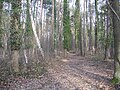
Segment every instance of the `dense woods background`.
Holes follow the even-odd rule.
[[[82,57],[88,56],[95,60],[114,61],[114,70],[113,79],[110,81],[116,86],[114,87],[118,88],[120,81],[120,26],[120,0],[0,0],[0,85],[8,84],[10,77],[16,77],[21,76],[27,78],[36,78],[42,75],[47,72],[46,66],[47,67],[49,62],[54,59],[60,57],[65,58],[68,53],[74,53]]]

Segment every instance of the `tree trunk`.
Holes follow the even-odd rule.
[[[112,6],[113,10],[112,8],[113,16],[112,20],[113,22],[113,28],[114,42],[114,60],[115,64],[114,77],[115,77],[117,81],[116,84],[118,84],[119,83],[120,85],[120,21],[118,17],[120,17],[120,11],[119,4],[119,0],[110,0],[112,4]]]
[[[4,3],[0,2],[0,50],[2,46],[2,31],[3,33],[2,28],[2,12],[3,4]],[[1,49],[1,51],[2,51],[2,50]]]
[[[109,46],[108,42],[109,36],[108,37],[109,29],[109,12],[108,3],[106,1],[107,9],[107,13],[105,21],[106,21],[105,36],[105,51],[104,60],[107,59],[108,55],[108,46]]]
[[[90,24],[90,28],[88,33],[89,41],[89,50],[91,53],[92,47],[92,33],[91,35],[92,31],[92,17],[91,4],[91,0],[89,0],[89,11],[90,15],[89,13],[90,17],[89,15]]]
[[[79,44],[80,54],[82,57],[83,53],[82,42],[82,20],[80,15],[80,20],[79,33]]]
[[[43,12],[42,14],[43,10],[43,0],[41,0],[40,5],[41,3],[40,7],[41,11],[40,12],[40,27],[39,36],[39,40],[42,35],[43,30],[42,29],[42,16]]]
[[[22,3],[18,0],[15,0],[13,4],[12,2],[12,10],[13,12],[11,16],[11,23],[10,34],[11,52],[12,63],[12,67],[15,73],[18,73],[19,71],[19,56],[20,44],[20,40],[21,40],[19,31],[20,29],[20,25],[19,20],[20,22],[20,16],[19,12],[16,12],[16,8],[17,10],[20,9],[20,3]]]
[[[57,15],[56,10],[57,5],[56,7],[57,3],[56,5],[56,0],[54,0],[54,43],[55,55],[57,55],[57,32],[58,32],[56,28],[57,24],[56,19],[56,13]]]
[[[86,20],[86,35],[87,33],[86,38],[86,51],[90,50],[89,49],[88,44],[88,31],[89,33],[88,26],[88,2],[87,1],[89,0],[86,0],[86,14],[85,12],[86,16],[85,14]]]
[[[19,72],[19,51],[18,50],[14,50],[13,52],[12,50],[12,65],[14,72]]]
[[[79,49],[81,57],[82,55],[82,21],[80,13],[81,13],[80,10],[80,0],[76,0],[75,7],[75,15],[74,16],[75,20],[74,18],[75,30],[75,34],[73,34],[75,37],[75,42],[72,43],[75,43],[75,48],[77,53]]]
[[[97,50],[98,44],[97,46],[98,38],[98,15],[97,4],[97,0],[95,0],[95,11],[96,15],[95,28],[95,46],[94,44],[95,50],[95,55]]]
[[[86,17],[85,13],[86,15],[85,10],[86,10],[85,6],[85,2],[84,1],[84,6],[83,19],[84,17],[83,24],[83,48],[84,46],[83,51],[83,56],[85,56],[86,52],[86,27],[85,26],[86,22],[86,18],[85,15]]]
[[[52,0],[52,21],[51,25],[50,38],[50,49],[51,57],[54,57],[54,0]]]

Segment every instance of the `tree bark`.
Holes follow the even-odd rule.
[[[50,45],[49,48],[50,46],[50,51],[51,57],[54,57],[54,0],[52,0],[52,19],[51,23],[52,21],[51,25],[50,38]]]
[[[19,63],[18,58],[19,60],[19,54],[18,50],[14,50],[12,53],[12,65],[14,72],[19,72]]]
[[[20,36],[20,31],[19,33],[20,27],[20,22],[19,24],[20,19],[20,15],[18,11],[16,13],[16,8],[18,10],[22,8],[20,8],[21,2],[22,1],[16,0],[14,2],[14,4],[12,1],[12,12],[13,12],[11,16],[11,20],[10,35],[10,46],[11,52],[12,66],[14,72],[17,73],[19,72],[19,57],[20,43],[20,39],[21,41]]]
[[[120,21],[117,16],[117,14],[120,18],[120,11],[119,4],[119,0],[108,0],[111,1],[112,6],[113,10],[112,9],[113,15],[113,19],[112,17],[113,24],[113,28],[114,42],[114,63],[115,61],[114,65],[115,64],[114,76],[117,80],[118,81],[117,84],[119,83],[120,85]]]
[[[85,18],[86,14],[85,16],[86,12],[85,14],[86,6],[85,8],[85,3],[84,1],[84,6],[83,19],[84,17],[83,24],[83,56],[85,56],[86,52],[86,25],[85,27],[86,21],[86,16]]]
[[[40,9],[41,9],[40,14],[40,19],[41,23],[40,21],[40,25],[41,33],[39,30],[39,37],[42,36],[42,16],[43,12],[42,14],[43,10],[43,0],[41,0],[40,4],[41,2]]]
[[[106,1],[107,8],[107,12],[105,21],[106,21],[105,36],[105,51],[104,60],[107,59],[108,55],[108,46],[109,46],[108,42],[109,36],[108,37],[109,31],[109,12],[108,3]]]
[[[2,46],[2,12],[3,4],[4,3],[0,2],[0,49]]]
[[[92,47],[92,33],[91,35],[92,31],[92,17],[91,4],[91,0],[89,0],[89,11],[90,15],[89,13],[90,17],[89,15],[90,24],[90,28],[88,33],[89,41],[89,50],[91,53]]]
[[[96,15],[95,28],[95,46],[94,44],[95,50],[95,55],[97,50],[98,44],[97,46],[98,40],[98,15],[97,4],[97,0],[95,0],[95,11]]]
[[[80,20],[79,33],[79,44],[80,54],[82,57],[83,53],[82,42],[82,20],[80,15]]]

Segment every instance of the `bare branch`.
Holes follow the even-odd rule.
[[[110,4],[111,3],[107,0],[107,2],[110,8],[116,16],[120,22],[120,17],[119,16],[116,12],[112,7]]]

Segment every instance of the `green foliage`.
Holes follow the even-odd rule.
[[[21,33],[20,20],[20,15],[21,5],[21,1],[17,0],[12,0],[11,2],[12,6],[12,10],[11,21],[10,34],[10,42],[11,50],[19,50],[21,46],[21,36],[20,38]]]
[[[113,83],[114,85],[119,83],[120,82],[118,78],[114,77],[113,78],[111,81],[112,85]]]
[[[10,39],[11,50],[19,50],[21,45],[21,43],[20,32],[18,31],[13,31],[15,32],[11,32]]]
[[[8,1],[6,0],[0,0],[0,4],[2,4],[4,1]]]
[[[33,31],[31,26],[27,27],[25,32],[25,36],[32,36],[33,35]]]
[[[70,28],[70,19],[68,7],[68,3],[67,0],[64,0],[64,6],[63,19],[63,34],[64,38],[63,42],[64,46],[64,49],[70,50],[71,46],[71,40],[72,36]]]
[[[31,23],[29,10],[29,6],[27,6],[27,14],[26,27],[25,36],[28,36],[26,37],[33,35],[33,32]],[[28,5],[28,2],[27,3]]]
[[[12,0],[10,1],[12,5],[12,11],[14,14],[15,15],[17,16],[15,17],[19,17],[19,15],[21,11],[21,1],[19,0]]]
[[[25,43],[25,45],[24,49],[28,49],[33,48],[33,45],[31,44]]]

